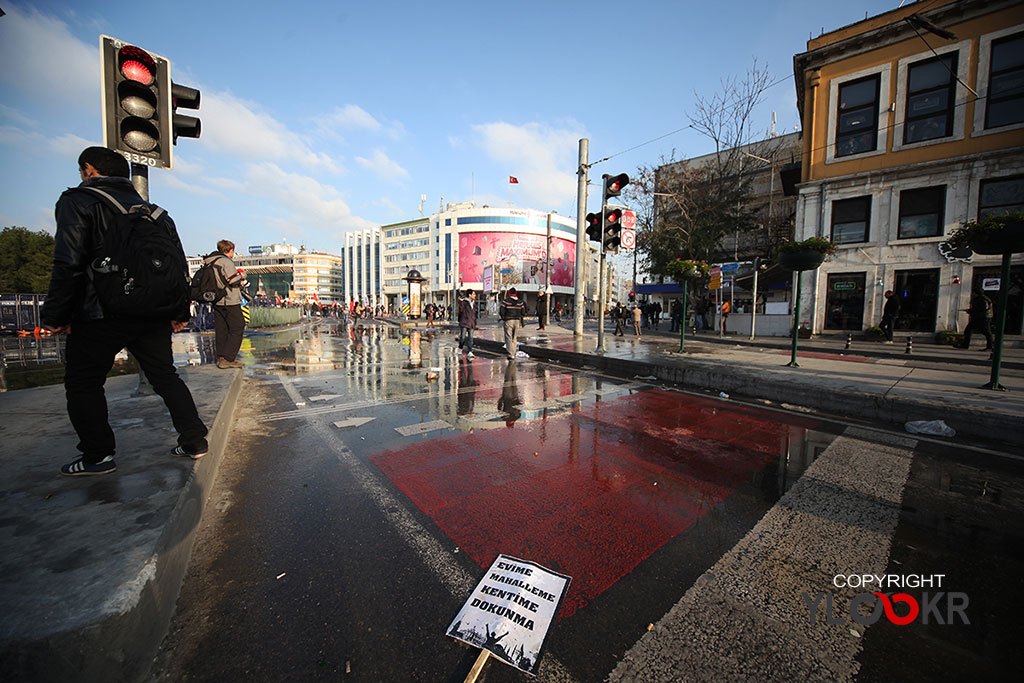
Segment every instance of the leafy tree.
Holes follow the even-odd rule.
[[[4,227],[0,234],[0,291],[8,293],[45,293],[48,288],[51,274],[54,249],[54,237],[45,231],[33,232],[26,227]]]

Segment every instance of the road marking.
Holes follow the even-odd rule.
[[[352,417],[345,420],[333,422],[334,426],[338,428],[357,427],[367,423],[376,419],[375,417]]]
[[[310,401],[322,401],[331,400],[344,397],[343,395],[333,394],[321,394],[321,395],[309,397],[307,400]]]
[[[353,454],[337,432],[331,431],[319,416],[306,414],[308,422],[334,452],[339,464],[349,471],[352,479],[368,494],[383,516],[421,559],[439,582],[447,588],[453,597],[463,600],[474,588],[478,579],[471,576],[458,564],[432,534],[416,521],[405,506],[405,501],[399,501],[386,489],[377,475]],[[550,651],[542,660],[538,680],[575,683],[576,679]],[[302,397],[286,376],[279,378],[283,387],[293,401]]]
[[[395,430],[404,436],[408,436],[425,433],[431,431],[450,428],[451,424],[442,420],[436,420],[428,422],[414,424],[401,427],[396,427]]]

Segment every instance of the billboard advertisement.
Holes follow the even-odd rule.
[[[545,268],[546,237],[542,235],[502,232],[475,232],[459,234],[459,279],[464,282],[483,282],[487,269],[496,266],[502,272],[501,285],[531,284],[543,287],[546,281]],[[550,257],[551,261],[550,285],[572,288],[574,284],[575,246],[574,242],[554,236],[551,241]]]

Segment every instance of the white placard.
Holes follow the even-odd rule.
[[[532,676],[537,675],[547,633],[571,581],[570,577],[553,572],[535,563],[500,554],[480,581],[448,629],[447,635],[485,650],[510,665]]]

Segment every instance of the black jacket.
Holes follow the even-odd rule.
[[[501,301],[499,311],[499,316],[501,320],[508,320],[517,319],[521,321],[525,315],[525,304],[522,299],[517,296],[506,295]]]
[[[99,253],[103,236],[115,218],[113,210],[95,193],[68,188],[58,200],[55,208],[56,228],[53,267],[48,294],[41,311],[41,323],[55,327],[78,321],[95,320],[105,318],[87,270],[89,265]],[[101,176],[84,180],[78,187],[94,186],[106,191],[127,207],[144,202],[127,178]],[[190,320],[187,303],[175,320],[184,321]],[[181,246],[172,220],[168,215],[165,220],[174,232],[180,250]]]

